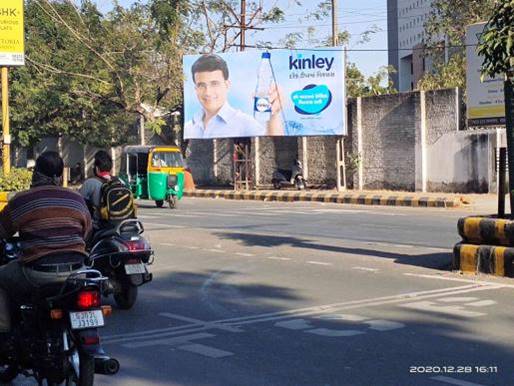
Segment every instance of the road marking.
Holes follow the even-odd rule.
[[[230,326],[226,326],[215,322],[204,321],[171,313],[166,312],[158,314],[161,316],[173,319],[189,322],[195,325],[203,326],[209,328],[213,328],[227,331],[232,332],[240,332],[244,331],[235,327]],[[187,326],[191,328],[191,325]]]
[[[219,253],[227,253],[223,250],[219,249],[214,249],[214,248],[212,249],[204,249],[202,250],[212,252]]]
[[[340,330],[321,328],[316,329],[309,330],[304,332],[308,333],[322,336],[331,337],[348,337],[365,334],[365,332],[364,331],[354,330]]]
[[[288,261],[293,259],[285,257],[268,256],[266,258],[271,260]]]
[[[490,281],[471,279],[458,278],[456,277],[442,276],[438,274],[434,275],[409,273],[405,273],[402,275],[422,278],[440,280],[452,281],[456,282],[469,283],[484,285],[498,285],[504,288],[514,288],[514,284],[499,283]]]
[[[369,329],[378,331],[383,332],[403,328],[405,327],[405,324],[397,322],[386,320],[368,320],[370,321],[366,321],[363,323],[370,325]]]
[[[169,246],[176,246],[176,244],[170,243],[159,243],[160,245]]]
[[[186,226],[180,225],[169,224],[161,223],[147,222],[143,222],[144,227],[148,230],[147,227],[149,225],[155,227],[165,227],[169,228],[182,229],[186,228]]]
[[[195,344],[190,344],[178,347],[178,349],[198,354],[212,358],[221,358],[229,356],[234,355],[234,353],[222,350],[201,344],[193,343]]]
[[[249,253],[239,252],[234,253],[239,256],[250,257],[256,256],[254,255],[256,254]]]
[[[278,322],[274,324],[276,325],[274,326],[293,330],[302,330],[314,327],[310,324],[311,323],[303,319],[295,319],[286,321],[282,322]]]
[[[332,266],[332,264],[330,263],[315,261],[307,261],[308,264],[320,265],[327,266]]]
[[[187,249],[196,250],[200,249],[200,247],[194,246],[182,246]]]
[[[485,386],[480,384],[459,380],[454,378],[443,376],[437,376],[435,377],[431,377],[430,379],[441,382],[459,386]]]
[[[327,314],[325,315],[321,315],[317,318],[324,320],[340,320],[354,322],[361,322],[370,319],[369,317],[364,317],[359,315],[345,314]]]
[[[362,267],[356,266],[357,267],[352,267],[352,269],[357,270],[373,272],[377,272],[380,270],[375,268]]]
[[[496,302],[486,301],[477,301],[477,298],[469,297],[449,297],[436,300],[435,302],[429,301],[425,301],[403,304],[399,306],[401,307],[418,310],[438,313],[457,316],[472,318],[487,315],[486,313],[465,310],[465,306],[472,304],[476,307],[478,302],[479,306],[489,306],[497,303]],[[462,303],[459,305],[441,305],[436,302],[453,303]]]
[[[183,345],[188,343],[192,340],[215,337],[215,335],[207,333],[198,333],[185,335],[179,337],[165,338],[161,338],[149,340],[141,342],[134,342],[122,344],[123,347],[130,348],[139,348],[158,345],[168,345],[172,346]]]
[[[245,324],[260,323],[271,321],[287,320],[293,317],[307,316],[327,314],[333,314],[337,311],[376,306],[398,303],[414,299],[422,300],[437,297],[487,290],[495,290],[505,287],[501,285],[475,285],[469,284],[464,286],[450,287],[433,290],[421,291],[368,299],[350,301],[283,311],[262,314],[242,317],[223,319],[209,322],[209,323],[220,324],[237,327]],[[110,344],[132,342],[136,340],[159,339],[170,336],[197,332],[209,329],[209,326],[199,325],[187,325],[160,329],[146,330],[137,332],[113,335],[103,337],[103,343]],[[214,280],[215,273],[212,278]]]

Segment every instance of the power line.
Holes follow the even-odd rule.
[[[401,51],[426,51],[447,49],[456,48],[478,47],[478,44],[464,44],[462,45],[451,45],[436,47],[426,47],[406,48],[404,49],[400,48],[390,49],[386,48],[372,49],[347,49],[346,52],[378,52]],[[246,48],[253,48],[267,50],[277,50],[304,51],[329,52],[344,52],[344,47],[332,48],[299,48],[283,47],[260,45],[245,45]],[[239,45],[231,45],[231,47],[239,47]]]

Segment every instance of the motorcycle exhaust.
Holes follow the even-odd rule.
[[[101,357],[95,357],[95,373],[98,374],[108,375],[112,375],[116,374],[119,370],[120,366],[118,360],[105,356]]]

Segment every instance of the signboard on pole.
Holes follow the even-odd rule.
[[[23,0],[1,0],[0,5],[0,66],[17,66],[25,64],[24,51],[24,23]]]
[[[481,67],[484,59],[475,52],[486,23],[479,23],[468,26],[466,33],[467,67],[467,111],[468,125],[473,126],[500,125],[505,125],[504,81],[503,76],[498,76],[494,78],[486,77],[482,83],[481,78]]]
[[[274,50],[270,52],[250,51],[231,53],[185,56],[183,61],[184,75],[184,116],[185,120],[184,137],[188,139],[275,136],[309,136],[346,135],[345,99],[343,50],[337,49]]]

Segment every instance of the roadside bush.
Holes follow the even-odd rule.
[[[3,172],[0,176],[0,191],[16,191],[14,192],[25,190],[29,188],[31,183],[32,176],[32,172],[25,169],[21,169],[12,168],[10,174],[7,176],[3,175]]]

